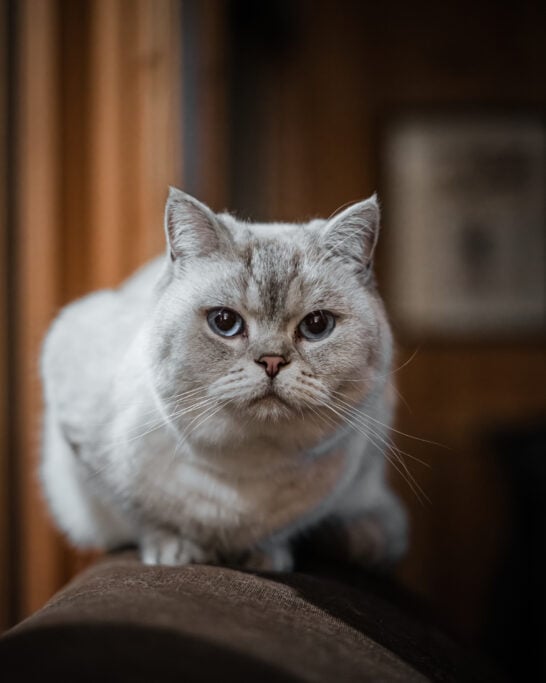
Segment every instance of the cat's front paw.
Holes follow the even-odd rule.
[[[206,563],[214,560],[200,546],[188,539],[163,530],[154,530],[144,533],[140,541],[140,552],[142,563],[149,565],[159,565],[178,566],[196,563]]]
[[[407,531],[405,525],[396,526],[391,524],[379,515],[369,514],[348,521],[344,526],[343,533],[347,556],[350,561],[370,567],[387,566],[400,559],[407,549]]]
[[[315,531],[314,544],[319,553],[332,558],[369,567],[383,567],[390,566],[405,554],[408,544],[408,532],[405,512],[400,504],[394,498],[391,504],[372,511],[368,511],[345,518],[331,520]]]
[[[276,545],[265,548],[255,548],[245,553],[237,559],[236,563],[237,567],[250,570],[261,571],[286,572],[292,571],[294,564],[293,555],[291,549],[286,545]]]

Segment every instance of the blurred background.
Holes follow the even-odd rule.
[[[162,214],[168,184],[178,185],[219,211],[226,208],[245,218],[291,220],[329,215],[340,206],[378,191],[385,220],[376,270],[397,337],[396,380],[401,397],[394,437],[416,486],[400,464],[391,477],[412,514],[412,548],[396,574],[403,585],[423,600],[448,630],[498,661],[506,670],[531,681],[546,675],[545,504],[546,497],[545,208],[546,15],[543,2],[355,2],[344,0],[0,0],[0,326],[0,627],[4,628],[34,610],[91,559],[68,548],[50,524],[38,489],[36,470],[40,432],[39,344],[49,323],[62,304],[93,289],[114,285],[163,247]]]

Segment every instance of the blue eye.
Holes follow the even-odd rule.
[[[212,331],[221,336],[226,337],[233,337],[242,333],[245,328],[244,320],[239,314],[232,310],[227,308],[217,308],[209,311],[207,315],[208,324]]]
[[[335,326],[335,317],[328,311],[319,310],[310,313],[299,323],[298,330],[302,337],[310,341],[318,341],[330,335]]]

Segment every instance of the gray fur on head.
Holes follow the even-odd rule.
[[[276,569],[290,566],[290,541],[297,533],[334,517],[341,524],[357,518],[363,529],[376,524],[383,547],[381,557],[397,556],[405,544],[404,512],[384,482],[382,449],[392,412],[389,372],[392,352],[391,335],[382,304],[369,276],[379,229],[379,209],[375,195],[326,220],[318,219],[302,224],[243,222],[228,214],[217,214],[191,196],[171,187],[165,213],[167,257],[155,261],[115,291],[96,293],[66,308],[54,324],[45,344],[42,366],[46,396],[46,428],[42,474],[56,520],[76,543],[107,546],[131,540],[139,544],[146,562],[216,561],[220,558],[267,557]],[[233,336],[225,336],[215,325],[222,315],[239,326]]]

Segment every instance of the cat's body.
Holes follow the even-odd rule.
[[[346,536],[349,556],[366,562],[397,557],[405,547],[406,532],[404,511],[385,483],[383,447],[393,408],[388,382],[392,348],[390,330],[371,276],[370,262],[377,235],[378,212],[374,198],[357,205],[331,220],[299,225],[241,223],[228,215],[217,216],[188,196],[172,190],[165,214],[169,252],[137,273],[118,290],[95,293],[67,307],[53,325],[45,344],[42,364],[46,404],[42,477],[55,520],[77,546],[108,547],[137,542],[147,563],[223,562],[287,570],[293,562],[289,543],[301,533],[330,526]]]

